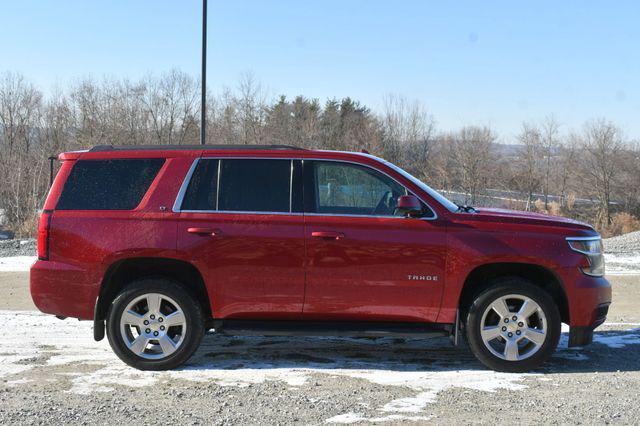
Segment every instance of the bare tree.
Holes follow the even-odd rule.
[[[558,188],[560,196],[560,202],[561,206],[565,207],[571,182],[571,179],[575,179],[576,174],[578,146],[580,144],[578,135],[571,134],[566,141],[560,148],[560,154],[557,166],[559,171]]]
[[[525,210],[531,210],[534,192],[539,189],[541,178],[541,169],[540,164],[544,152],[542,139],[540,131],[534,126],[524,123],[518,139],[522,147],[520,158],[520,165],[518,172],[513,176],[512,185],[523,191],[527,195],[526,199]]]
[[[147,77],[145,84],[145,90],[140,90],[144,95],[143,99],[151,120],[155,143],[162,144],[182,144],[190,137],[197,133],[195,118],[199,112],[199,101],[198,82],[183,72],[173,70],[159,78]]]
[[[620,173],[620,153],[622,149],[622,139],[621,130],[611,122],[600,119],[586,123],[583,133],[582,146],[584,154],[582,158],[585,165],[581,169],[599,203],[598,214],[596,218],[598,225],[607,226],[611,223],[611,198],[614,188],[615,181]]]
[[[262,129],[265,123],[266,107],[266,95],[261,85],[256,82],[252,74],[248,73],[242,76],[238,89],[239,92],[236,101],[240,128],[241,144],[263,144],[263,134]]]
[[[559,124],[553,115],[546,117],[541,126],[540,135],[544,158],[543,183],[542,187],[544,198],[544,206],[545,210],[548,210],[548,202],[551,179],[551,175],[553,171],[553,160],[559,144]]]
[[[19,144],[23,145],[20,148],[28,152],[31,144],[32,134],[32,130],[37,126],[39,109],[42,101],[42,94],[31,84],[25,81],[23,75],[7,72],[0,76],[0,125],[2,128],[2,136],[0,142],[7,147],[7,154],[12,155],[14,148]]]
[[[382,130],[381,141],[381,152],[389,161],[402,164],[415,174],[425,176],[430,155],[435,141],[436,133],[435,121],[432,116],[428,114],[425,107],[417,101],[411,103],[404,97],[387,95],[384,100],[383,112],[380,118]]]
[[[492,148],[496,138],[491,129],[487,127],[468,126],[463,128],[450,139],[453,146],[453,156],[457,167],[450,172],[458,174],[459,184],[465,194],[465,202],[476,203],[477,196],[486,190],[489,178],[492,172],[492,164],[494,160]]]

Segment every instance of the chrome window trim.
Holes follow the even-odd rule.
[[[219,160],[217,160],[217,170],[216,191],[216,211],[218,211],[219,207],[220,184],[221,170],[221,166],[222,162]]]
[[[200,158],[196,158],[191,165],[183,181],[178,193],[172,209],[173,212],[177,213],[181,211],[180,208],[182,204],[187,189],[193,174],[199,162]]]
[[[268,215],[289,215],[298,216],[303,215],[303,213],[295,212],[282,212],[260,211],[229,211],[207,210],[181,210],[180,213],[196,213],[219,214],[245,214]]]
[[[292,205],[293,185],[293,161],[291,158],[290,163],[290,173],[289,192],[290,190],[289,199],[289,211],[291,214],[292,210]]]
[[[182,210],[180,209],[190,181],[197,165],[200,160],[218,160],[218,172],[216,202],[216,209],[218,205],[220,178],[221,160],[228,159],[245,159],[250,160],[254,159],[287,160],[291,161],[291,166],[293,171],[293,161],[298,160],[303,161],[307,160],[345,163],[368,168],[384,175],[404,188],[406,193],[415,196],[431,210],[433,217],[424,218],[417,218],[420,220],[430,221],[438,219],[438,213],[425,201],[392,176],[385,172],[369,165],[360,162],[349,160],[308,157],[304,158],[300,157],[238,156],[220,156],[216,157],[208,156],[196,158],[193,162],[183,181],[175,201],[172,211],[176,213],[184,212],[189,213],[227,214],[260,214],[293,215],[325,216],[342,217],[352,217],[375,218],[407,219],[406,217],[400,216],[372,215],[339,214],[319,213],[292,212],[292,174],[290,180],[290,212],[266,212],[244,211],[197,210]],[[587,238],[596,238],[594,237],[584,237]]]

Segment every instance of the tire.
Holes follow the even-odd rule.
[[[468,310],[465,320],[466,338],[472,352],[481,363],[493,370],[507,372],[525,372],[539,367],[552,355],[558,344],[561,331],[561,319],[557,305],[548,293],[520,278],[514,277],[494,280],[487,289],[476,296]]]
[[[112,303],[108,311],[106,332],[109,342],[116,355],[128,365],[141,370],[164,370],[173,369],[185,363],[198,348],[204,333],[204,320],[201,304],[177,282],[164,278],[148,278],[132,282],[119,293]],[[158,309],[149,309],[152,305]]]

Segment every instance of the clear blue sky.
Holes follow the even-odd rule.
[[[604,117],[619,123],[629,137],[640,139],[640,2],[636,1],[503,1],[354,1],[209,1],[209,79],[211,89],[237,85],[241,73],[250,72],[273,94],[302,95],[319,98],[351,96],[378,110],[385,94],[398,94],[422,101],[436,118],[439,128],[446,130],[465,124],[487,124],[493,126],[506,142],[517,132],[523,120],[538,120],[551,113],[568,129],[594,117]],[[149,72],[157,74],[175,67],[197,76],[199,72],[201,2],[190,0],[33,1],[0,0],[0,70],[19,71],[45,91],[86,75],[139,77]]]

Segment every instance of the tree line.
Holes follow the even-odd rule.
[[[606,236],[640,229],[640,148],[638,143],[627,139],[617,124],[602,118],[590,120],[578,129],[566,129],[552,116],[522,124],[520,132],[516,136],[503,135],[501,140],[490,126],[465,126],[453,131],[439,131],[435,119],[422,103],[397,96],[385,96],[381,111],[374,111],[352,98],[321,100],[301,96],[272,98],[251,76],[243,76],[235,88],[208,94],[207,117],[207,144],[285,144],[299,147],[358,151],[363,149],[399,165],[461,204],[493,205],[569,216],[592,223]],[[7,72],[0,74],[0,208],[4,213],[4,226],[22,235],[33,234],[49,184],[49,164],[47,158],[60,152],[110,144],[199,144],[200,113],[199,80],[177,69],[158,76],[150,75],[138,80],[85,78],[46,94],[18,73]]]

